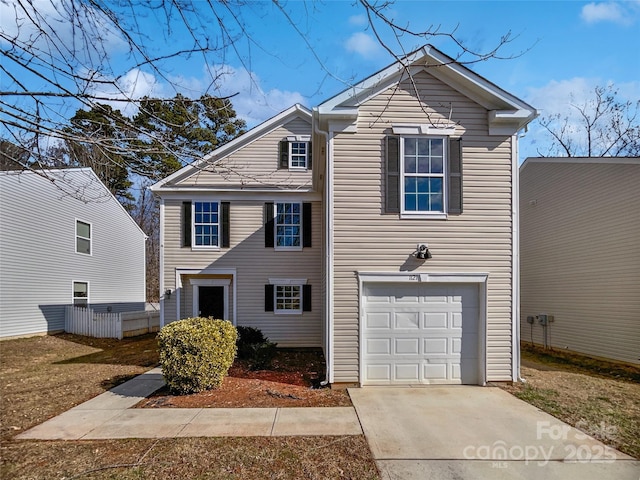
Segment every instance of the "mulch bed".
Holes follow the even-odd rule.
[[[250,369],[245,361],[236,360],[230,369],[220,388],[190,395],[172,395],[166,386],[138,404],[137,408],[250,408],[352,406],[347,390],[333,390],[329,388],[320,388],[320,383],[324,378],[325,367],[322,352],[314,349],[279,349],[271,369],[254,371]]]

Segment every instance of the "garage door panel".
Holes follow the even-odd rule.
[[[425,357],[434,356],[438,356],[447,355],[449,351],[447,338],[424,338],[423,341],[424,348],[423,353]]]
[[[420,342],[419,338],[396,338],[394,344],[394,354],[401,355],[417,355],[420,353],[419,348]]]
[[[373,312],[367,314],[365,324],[367,329],[373,330],[376,329],[385,329],[387,330],[391,328],[391,312]]]
[[[377,284],[371,287],[365,285],[364,293],[365,327],[363,333],[365,348],[363,372],[363,384],[385,384],[478,383],[479,371],[479,324],[478,287],[474,285]]]
[[[387,363],[388,364],[371,364],[366,366],[365,371],[366,378],[371,382],[375,382],[379,381],[384,382],[388,382],[391,377],[391,364]]]
[[[436,381],[446,381],[448,376],[448,371],[446,363],[423,363],[423,378],[426,383],[430,383]]]
[[[420,323],[420,313],[416,311],[417,312],[397,312],[394,316],[394,329],[410,329],[415,330],[419,329]]]
[[[369,355],[391,355],[391,344],[392,340],[389,338],[370,338],[365,341],[366,349],[366,353]]]
[[[414,383],[418,382],[420,379],[420,362],[414,363],[396,363],[394,366],[394,380],[399,381],[404,381]]]
[[[434,328],[447,328],[448,322],[448,316],[446,312],[442,312],[438,313],[423,313],[423,328],[427,329]]]

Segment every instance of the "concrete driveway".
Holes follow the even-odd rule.
[[[469,386],[430,386],[421,388],[371,387],[349,390],[354,406],[375,459],[384,479],[403,480],[489,479],[600,480],[605,479],[640,480],[640,462],[605,445],[532,406],[497,388]]]

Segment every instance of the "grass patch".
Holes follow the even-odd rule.
[[[0,413],[2,433],[0,441],[0,478],[23,479],[120,479],[127,480],[151,478],[174,479],[323,479],[327,478],[363,480],[380,479],[364,436],[207,438],[143,439],[88,441],[17,441],[15,435],[71,408],[158,364],[157,342],[154,334],[122,340],[94,339],[65,334],[0,342]]]
[[[605,377],[636,382],[640,382],[640,368],[629,365],[607,361],[560,350],[552,349],[545,349],[538,346],[527,344],[522,344],[522,356],[523,360],[531,360],[541,364],[553,366],[563,366],[570,370],[601,375]]]
[[[526,382],[502,387],[517,397],[537,407],[615,448],[636,458],[640,458],[640,375],[640,369],[568,353],[537,349],[527,346],[523,351],[522,375]]]

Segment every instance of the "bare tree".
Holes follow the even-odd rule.
[[[87,144],[93,138],[77,138],[77,131],[65,128],[67,119],[79,109],[90,111],[106,101],[115,106],[114,113],[131,105],[142,106],[135,93],[136,84],[157,79],[174,91],[163,94],[172,97],[183,92],[175,71],[175,64],[198,58],[210,74],[209,83],[193,96],[215,95],[220,72],[216,67],[228,63],[232,58],[250,72],[252,52],[261,50],[264,40],[254,34],[249,19],[277,15],[298,35],[321,70],[337,79],[316,51],[299,19],[294,19],[292,4],[277,0],[267,4],[239,0],[211,1],[185,0],[126,0],[121,2],[90,0],[1,0],[0,5],[3,27],[0,31],[2,58],[0,70],[4,79],[0,94],[0,137],[19,147],[19,152],[29,151],[28,162],[23,155],[5,155],[4,160],[10,160],[21,168],[38,168],[52,163],[46,158],[50,143],[69,142]],[[466,47],[454,31],[444,33],[437,24],[417,29],[398,23],[392,18],[393,2],[361,0],[356,3],[368,20],[370,30],[394,60],[400,60],[408,51],[437,37],[447,37],[457,49],[455,60],[469,63],[503,57],[498,51],[513,39],[510,33],[504,34],[488,52],[478,52]],[[153,145],[166,150],[168,155],[181,159],[189,157],[178,152],[179,146],[166,143],[159,137]],[[144,125],[131,123],[127,127],[132,135],[153,139],[158,130],[149,132]],[[331,8],[331,4],[304,2],[307,14],[321,8]],[[107,146],[101,138],[100,150],[117,150],[117,146]],[[156,124],[167,121],[148,111]]]
[[[594,157],[617,156],[640,156],[640,100],[619,100],[618,91],[613,84],[605,87],[599,86],[594,88],[593,97],[577,104],[571,99],[571,112],[565,115],[557,114],[541,118],[540,123],[551,138],[551,144],[547,152],[537,151],[540,156]]]
[[[146,257],[146,298],[148,302],[157,302],[159,299],[159,282],[160,266],[159,261],[160,247],[159,238],[160,228],[159,209],[157,204],[157,200],[148,189],[148,186],[154,182],[147,180],[140,185],[141,189],[137,197],[137,201],[131,213],[132,216],[136,222],[147,235],[147,239],[145,247]]]

